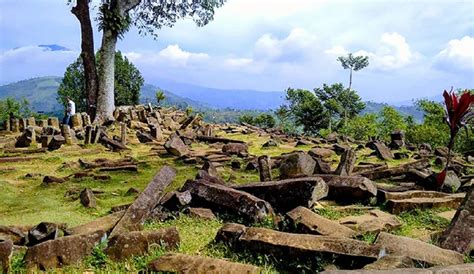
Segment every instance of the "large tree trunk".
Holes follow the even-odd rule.
[[[103,122],[109,120],[113,120],[113,112],[115,108],[114,97],[114,84],[115,62],[115,51],[117,40],[117,35],[108,29],[104,29],[103,33],[102,44],[100,51],[99,70],[99,85],[97,105],[97,113],[96,120]]]
[[[93,120],[95,117],[98,86],[98,78],[95,60],[93,31],[90,18],[89,5],[89,0],[77,0],[77,4],[70,10],[76,16],[80,23],[81,29],[81,56],[84,67],[85,80],[87,99],[87,112]]]
[[[99,85],[97,105],[97,112],[96,121],[100,122],[104,122],[108,120],[113,120],[113,113],[115,108],[114,87],[115,57],[115,50],[119,34],[113,31],[105,26],[103,32],[102,43],[100,51],[99,72]],[[129,11],[137,6],[142,0],[113,0],[108,3],[109,10],[116,10],[120,16],[127,16]]]

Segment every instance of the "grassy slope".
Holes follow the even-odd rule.
[[[15,167],[16,171],[3,171],[0,177],[0,225],[11,224],[33,225],[42,221],[63,222],[72,226],[84,223],[107,214],[111,207],[132,202],[135,197],[124,195],[131,186],[143,190],[155,173],[164,165],[171,165],[177,168],[178,175],[169,189],[178,189],[186,180],[195,176],[198,167],[185,165],[170,158],[161,158],[155,155],[151,156],[150,146],[142,144],[131,144],[132,151],[120,153],[106,151],[101,145],[93,145],[82,148],[76,145],[62,148],[60,150],[40,155],[38,159],[26,162],[2,164],[2,167]],[[170,226],[176,226],[180,233],[182,240],[178,252],[228,258],[233,261],[250,262],[264,268],[266,272],[281,271],[281,263],[270,257],[263,255],[252,255],[244,253],[234,253],[225,246],[213,243],[214,236],[222,224],[220,220],[208,221],[183,216],[164,223],[150,223],[145,226],[146,229],[155,229]],[[45,187],[41,186],[42,176],[28,180],[24,176],[28,173],[40,173],[44,175],[65,176],[81,169],[63,167],[63,162],[76,162],[80,158],[84,159],[105,158],[116,159],[130,155],[140,161],[139,172],[113,172],[111,181],[101,182],[88,179],[82,180],[74,179],[63,184]],[[437,211],[428,210],[405,213],[399,216],[404,225],[393,233],[427,240],[427,236],[445,229],[448,223],[436,216]],[[103,257],[102,250],[97,250],[94,254],[79,265],[65,268],[73,272],[89,269],[112,271],[136,271],[143,268],[148,262],[164,252],[158,249],[145,256],[118,263],[111,262]],[[262,149],[261,145],[270,138],[266,136],[229,134],[226,137],[247,141],[250,145],[250,153],[257,155],[268,154],[274,156],[295,150],[308,150],[309,146],[296,148],[291,143],[276,148]],[[64,197],[65,192],[71,189],[81,189],[88,187],[104,190],[106,194],[98,195],[98,207],[94,209],[84,209],[79,201]],[[228,167],[219,170],[226,181],[232,174],[236,183],[258,181],[258,172],[233,171]],[[334,203],[329,203],[317,212],[331,219],[338,219],[349,214],[361,214],[361,212],[346,212],[334,211]],[[21,255],[16,255],[13,266],[18,270],[22,269]],[[377,158],[366,156],[371,151],[362,151],[362,160],[376,162]],[[205,150],[210,147],[203,144],[193,144],[193,150]],[[362,240],[374,241],[374,235],[363,235]],[[338,157],[333,158],[333,166],[337,165]],[[393,161],[389,165],[398,165],[400,161]],[[135,138],[131,135],[129,140]]]

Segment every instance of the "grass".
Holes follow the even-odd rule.
[[[397,235],[404,236],[413,238],[417,238],[434,243],[431,237],[434,233],[444,231],[449,225],[450,221],[437,215],[437,213],[442,212],[448,209],[427,209],[423,210],[417,209],[412,211],[404,212],[397,216],[402,223],[401,227],[391,232]]]

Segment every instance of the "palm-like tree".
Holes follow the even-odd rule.
[[[341,56],[336,59],[340,62],[344,69],[350,69],[350,73],[349,90],[351,89],[352,81],[352,75],[353,71],[358,71],[368,66],[369,65],[368,56],[355,56],[351,53],[350,53],[346,56],[348,57]]]

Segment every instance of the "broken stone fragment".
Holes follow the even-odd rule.
[[[335,172],[336,175],[348,176],[351,175],[355,165],[356,161],[356,154],[355,150],[350,148],[351,149],[347,149],[341,156],[341,159],[337,168]]]
[[[293,225],[298,232],[325,236],[342,237],[351,238],[357,235],[356,231],[349,228],[340,224],[336,221],[329,220],[315,213],[307,208],[301,206],[294,209],[286,214]]]
[[[212,211],[213,210],[211,210],[207,208],[187,208],[185,212],[187,214],[192,217],[199,218],[207,220],[215,220],[216,218],[216,217]]]
[[[371,270],[387,270],[396,269],[407,268],[411,268],[415,267],[414,261],[410,258],[406,256],[396,256],[386,255],[375,262],[371,264],[365,266],[364,269]]]
[[[311,156],[303,152],[294,152],[294,153],[283,155],[279,168],[280,170],[280,178],[283,179],[303,177],[308,177],[313,175],[315,169],[316,163]]]
[[[242,143],[227,143],[229,144],[225,144],[222,148],[222,152],[228,155],[237,155],[243,157],[247,156],[248,154],[248,147],[246,144]]]
[[[175,227],[170,227],[164,229],[149,231],[136,231],[120,234],[110,238],[108,245],[105,252],[112,260],[119,261],[135,256],[147,254],[153,246],[162,246],[167,250],[172,250],[178,247],[180,240],[179,234]]]
[[[341,224],[355,230],[361,234],[364,234],[369,232],[376,233],[382,231],[389,231],[402,225],[396,216],[389,214],[377,209],[369,211],[367,214],[356,216],[351,216],[340,219],[339,222]]]
[[[60,228],[58,224],[46,222],[43,222],[35,226],[28,231],[28,236],[27,245],[29,246],[33,246],[40,243],[50,240],[54,240],[60,236]]]
[[[472,187],[465,197],[458,209],[448,228],[441,236],[439,241],[441,247],[452,250],[462,253],[466,254],[471,253],[474,249],[474,190]]]
[[[328,199],[331,199],[342,202],[347,203],[354,201],[363,201],[373,197],[376,197],[377,193],[377,189],[375,184],[370,180],[364,177],[354,176],[346,176],[324,175],[319,176],[325,181],[329,188]]]
[[[181,139],[176,133],[173,133],[168,139],[165,144],[164,146],[168,153],[172,154],[172,155],[180,157],[185,156],[189,154],[189,150],[188,148]]]
[[[305,178],[287,179],[286,180],[258,183],[254,183],[237,186],[234,188],[251,194],[270,203],[274,208],[280,212],[287,212],[299,206],[311,207],[319,200],[326,197],[328,193],[328,186],[320,177],[306,177]]]
[[[407,256],[416,261],[419,261],[427,263],[431,265],[446,265],[461,264],[465,261],[463,255],[454,251],[445,249],[414,239],[406,237],[398,236],[383,232],[380,232],[375,243],[383,247],[387,254],[398,256]]]
[[[427,268],[406,268],[386,270],[332,270],[321,272],[321,274],[393,274],[453,274],[471,274],[474,269],[474,264],[465,264],[446,266],[442,266]]]
[[[72,235],[89,234],[93,233],[97,231],[103,231],[109,233],[117,223],[121,219],[125,212],[122,210],[96,219],[88,223],[83,224],[66,230]]]
[[[221,185],[207,182],[202,180],[196,181],[187,181],[183,187],[182,191],[188,190],[192,194],[193,206],[201,206],[213,208],[222,208],[234,214],[240,215],[253,222],[258,222],[263,221],[270,217],[272,217],[274,212],[272,207],[269,203],[246,192]]]
[[[59,238],[54,240],[50,240],[36,245],[28,249],[24,259],[26,264],[27,269],[35,271],[41,270],[43,271],[54,268],[57,268],[77,263],[84,259],[86,256],[90,255],[94,247],[99,244],[101,240],[105,238],[106,234],[102,230],[91,234],[68,236]]]
[[[13,250],[13,242],[10,240],[0,240],[0,270],[4,273],[9,273],[10,266],[10,262]]]
[[[165,188],[170,184],[176,175],[176,171],[172,167],[165,166],[159,171],[141,194],[137,198],[132,205],[128,207],[124,215],[114,228],[111,233],[110,237],[130,231],[140,230],[142,222],[145,220],[159,201]]]
[[[226,260],[206,257],[170,253],[172,254],[166,254],[148,264],[148,269],[152,271],[163,272],[188,273],[250,273],[262,273],[258,267],[246,264],[230,262]]]
[[[97,205],[95,197],[93,191],[89,188],[85,188],[80,194],[79,198],[82,205],[87,208],[95,208]]]

